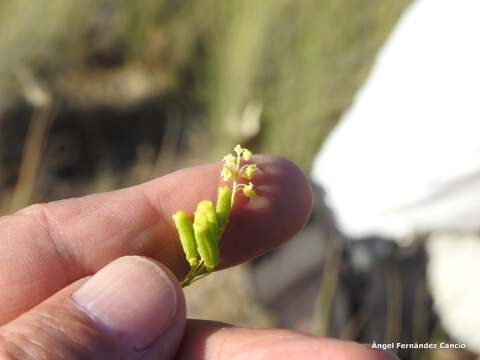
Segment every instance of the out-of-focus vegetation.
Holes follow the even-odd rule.
[[[170,170],[182,162],[165,159],[182,148],[185,162],[215,159],[234,143],[239,142],[249,145],[257,152],[271,152],[289,157],[307,170],[315,153],[343,110],[351,103],[353,94],[365,77],[377,51],[408,1],[312,0],[293,0],[235,1],[207,0],[170,1],[164,0],[123,1],[5,0],[0,3],[0,146],[2,189],[10,189],[2,199],[10,199],[21,165],[21,157],[31,162],[24,152],[30,119],[38,118],[38,99],[52,99],[43,115],[50,123],[44,130],[45,139],[31,149],[32,154],[38,153],[38,172],[29,171],[30,185],[23,181],[22,186],[36,186],[38,191],[25,191],[23,187],[18,193],[31,193],[3,209],[15,208],[31,202],[83,193],[93,189],[83,184],[99,182],[95,188],[104,189],[142,180]],[[64,191],[50,184],[56,181],[45,157],[69,157],[68,145],[52,150],[52,145],[59,137],[54,128],[76,126],[83,130],[83,142],[99,142],[97,128],[115,131],[127,117],[133,126],[146,117],[145,111],[150,116],[152,144],[137,145],[135,158],[152,164],[141,164],[127,180],[119,180],[118,167],[109,165],[113,161],[121,161],[122,152],[105,146],[102,154],[77,155],[76,174],[81,167],[91,168],[74,188],[65,185]],[[135,163],[125,161],[124,171]],[[127,131],[121,135],[129,142]],[[75,139],[75,131],[68,134]],[[107,180],[115,173],[115,180]]]

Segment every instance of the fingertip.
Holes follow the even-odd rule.
[[[312,210],[312,190],[310,182],[300,168],[292,162],[282,157],[260,154],[253,157],[252,162],[256,164],[258,171],[252,179],[257,195],[253,201],[238,193],[235,199],[235,203],[232,209],[228,225],[221,241],[220,250],[221,257],[220,268],[231,266],[261,255],[277,247],[288,240],[303,228],[309,217]],[[192,216],[197,203],[205,199],[216,201],[219,186],[225,185],[219,175],[221,168],[221,162],[217,162],[183,170],[169,175],[162,180],[162,186],[166,186],[168,191],[156,192],[157,181],[147,185],[153,195],[153,203],[162,203],[162,212],[173,213],[180,209]],[[186,262],[179,262],[177,257],[172,267],[177,275],[185,275]],[[173,221],[166,219],[172,230],[172,239],[176,238],[176,233]],[[175,240],[167,247],[163,247],[164,252],[174,246]],[[168,259],[162,258],[162,262],[169,264]],[[176,246],[174,251],[181,251],[180,247]]]
[[[267,155],[256,155],[253,159],[259,169],[253,181],[257,192],[257,197],[253,202],[239,196],[232,211],[229,225],[225,234],[225,241],[222,245],[221,253],[225,265],[230,265],[262,254],[280,245],[288,240],[303,228],[311,213],[313,200],[311,186],[309,181],[301,170],[293,163],[285,158]]]
[[[37,306],[24,313],[0,328],[0,353],[5,352],[16,358],[61,359],[79,358],[86,359],[139,359],[169,359],[174,357],[182,340],[186,321],[184,297],[178,283],[172,273],[158,262],[139,256],[126,256],[114,260],[92,276],[79,280],[56,293]]]
[[[72,299],[78,305],[78,309],[84,312],[101,331],[117,341],[121,345],[125,345],[132,350],[144,350],[159,342],[165,345],[165,339],[178,344],[185,321],[185,304],[182,291],[175,277],[166,267],[155,261],[141,256],[126,256],[115,260],[97,273],[72,295]]]
[[[277,183],[279,190],[282,194],[277,200],[282,200],[284,216],[292,220],[292,228],[295,228],[297,231],[303,227],[307,221],[311,213],[313,205],[313,193],[310,181],[301,169],[295,163],[285,158],[276,156],[260,155],[260,163],[265,158],[265,174],[261,181],[268,184],[270,180],[273,184]]]
[[[205,321],[193,321],[189,319],[182,349],[177,359],[201,359],[205,360],[214,358],[219,360],[230,359],[259,359],[270,358],[278,360],[289,359],[316,359],[323,360],[330,359],[347,360],[351,359],[362,360],[392,360],[397,359],[394,354],[376,349],[372,349],[360,344],[349,341],[321,338],[301,333],[280,329],[257,329],[233,327],[225,324]]]

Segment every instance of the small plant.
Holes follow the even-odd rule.
[[[223,159],[224,165],[221,172],[222,179],[226,182],[232,182],[232,186],[219,186],[217,201],[215,208],[211,201],[205,200],[199,202],[196,209],[193,222],[184,211],[179,211],[172,215],[186,259],[190,265],[191,269],[180,285],[186,287],[195,281],[209,274],[219,265],[219,244],[230,217],[230,211],[234,204],[236,192],[240,191],[247,197],[253,200],[256,195],[252,181],[257,169],[257,165],[249,162],[252,157],[252,152],[236,144],[233,154],[228,154]],[[248,185],[240,182],[242,179],[249,181]]]

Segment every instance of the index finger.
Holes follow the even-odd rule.
[[[17,213],[0,219],[0,228],[3,238],[0,243],[0,323],[7,321],[34,306],[65,286],[81,278],[92,274],[116,258],[127,255],[141,255],[155,258],[166,265],[181,279],[187,271],[187,266],[171,216],[176,210],[183,210],[191,214],[199,201],[205,199],[215,200],[217,188],[221,181],[219,177],[221,163],[215,163],[182,170],[140,185],[116,191],[32,206]],[[282,158],[267,156],[256,156],[254,160],[261,169],[255,179],[258,196],[255,202],[251,203],[239,196],[232,212],[229,225],[222,239],[220,268],[231,266],[266,252],[287,240],[303,227],[311,211],[311,190],[308,182],[300,170],[290,162]]]

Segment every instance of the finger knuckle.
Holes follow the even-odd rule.
[[[46,347],[37,342],[33,341],[27,334],[15,331],[8,331],[0,334],[0,359],[11,360],[22,360],[51,359],[53,354],[48,351]]]
[[[51,360],[62,359],[69,359],[88,358],[88,355],[100,347],[100,340],[97,332],[89,326],[88,321],[80,318],[71,314],[59,307],[54,309],[50,308],[43,311],[36,311],[34,315],[29,315],[22,317],[7,327],[0,330],[0,355],[7,354],[1,359],[24,360],[51,359]]]
[[[79,268],[72,250],[69,246],[67,241],[61,236],[62,230],[60,225],[52,214],[52,213],[49,203],[39,203],[28,206],[16,213],[28,219],[28,224],[36,229],[40,229],[51,246],[65,270],[65,274],[73,274],[76,276],[68,280],[72,281],[79,276],[77,269]]]

